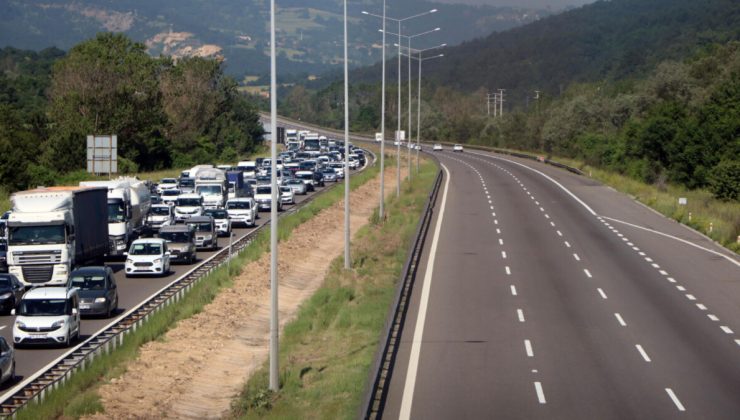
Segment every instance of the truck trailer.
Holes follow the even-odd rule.
[[[15,275],[25,286],[44,285],[66,285],[69,274],[76,266],[88,263],[102,261],[109,248],[108,233],[107,188],[62,186],[36,189],[14,193],[11,197],[13,209],[8,221],[8,258],[9,272]]]

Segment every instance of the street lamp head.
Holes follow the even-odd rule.
[[[366,11],[362,11],[361,13],[366,15],[370,14]]]
[[[438,31],[442,29],[439,27],[438,27],[434,29],[434,31]]]
[[[439,46],[441,47],[446,47],[447,45],[448,44],[444,43]]]
[[[428,12],[430,13],[434,13],[438,11],[438,9],[433,9]]]

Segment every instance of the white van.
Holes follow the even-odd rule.
[[[69,347],[74,340],[79,338],[80,330],[79,296],[76,288],[56,287],[37,287],[25,293],[18,306],[13,312],[17,316],[13,328],[13,339],[15,346],[42,344],[59,344]]]

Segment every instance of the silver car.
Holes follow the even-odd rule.
[[[307,195],[307,186],[302,180],[294,178],[288,178],[283,183],[284,186],[290,187],[295,195]]]

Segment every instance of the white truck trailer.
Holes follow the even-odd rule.
[[[13,274],[26,286],[41,285],[66,285],[69,274],[77,265],[101,261],[108,250],[107,189],[101,188],[67,186],[42,188],[14,193],[11,197],[13,210],[8,220],[8,251],[7,256],[9,272]]]
[[[203,208],[208,209],[223,208],[228,198],[228,187],[225,172],[216,168],[204,169],[199,171],[195,180],[195,193],[200,194],[203,198]]]
[[[151,195],[144,181],[133,178],[122,177],[117,179],[108,181],[88,181],[80,182],[80,186],[91,187],[102,187],[107,189],[107,194],[109,245],[108,256],[119,256],[128,250],[129,244],[145,230],[146,218],[151,207]]]

